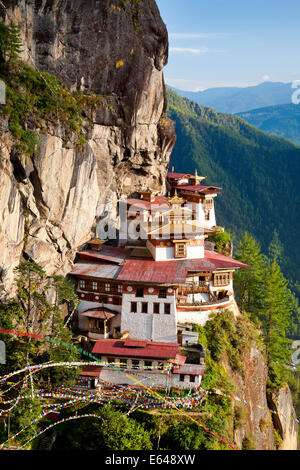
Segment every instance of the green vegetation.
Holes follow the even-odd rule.
[[[272,255],[269,259],[261,254],[259,244],[246,232],[237,251],[237,259],[249,265],[249,269],[238,272],[235,276],[235,288],[239,305],[242,311],[248,311],[254,321],[261,323],[263,330],[269,374],[268,387],[278,389],[286,382],[287,372],[286,363],[290,362],[291,352],[291,341],[287,338],[292,322],[292,313],[297,318],[297,303],[293,294],[288,286],[288,282],[284,277],[277,262],[280,254],[280,245],[273,239],[268,251]]]
[[[201,175],[208,176],[204,183],[222,186],[223,190],[216,200],[216,213],[218,225],[225,226],[239,243],[245,231],[255,236],[261,245],[263,253],[267,254],[275,229],[286,251],[281,262],[282,271],[288,279],[294,282],[300,277],[300,246],[298,242],[298,234],[300,230],[299,207],[299,191],[298,176],[300,172],[300,149],[286,140],[270,136],[255,128],[236,116],[223,114],[201,106],[177,95],[174,91],[168,90],[168,115],[175,123],[177,138],[177,143],[171,157],[170,168],[173,164],[177,172],[194,172],[196,167]]]
[[[257,109],[237,114],[240,115],[239,116],[250,124],[269,134],[272,134],[289,140],[300,146],[300,108],[297,104],[284,104],[277,106],[271,106]]]
[[[230,234],[229,233],[224,231],[225,232],[220,232],[215,234],[212,236],[208,237],[207,241],[214,243],[215,247],[215,250],[220,253],[225,255],[229,255],[227,247],[231,240]]]
[[[103,97],[92,94],[86,95],[80,92],[70,93],[64,84],[60,82],[55,76],[45,72],[40,72],[19,60],[20,47],[19,30],[13,25],[7,27],[0,21],[0,52],[2,60],[0,60],[0,79],[6,83],[6,105],[0,105],[0,115],[8,118],[9,129],[16,140],[15,150],[21,155],[25,155],[27,158],[39,152],[40,139],[39,135],[45,133],[54,126],[61,124],[65,130],[65,140],[72,139],[80,151],[85,144],[83,121],[95,108],[99,103],[106,102]],[[11,31],[10,35],[4,36],[7,30]]]
[[[27,333],[47,336],[60,342],[70,343],[72,336],[70,332],[64,325],[59,306],[64,300],[72,306],[76,305],[75,294],[72,288],[63,277],[48,278],[42,268],[33,262],[24,262],[16,269],[18,288],[15,300],[0,304],[0,322],[1,328],[10,329],[18,329]],[[48,344],[26,337],[22,338],[4,337],[7,349],[7,364],[0,366],[0,375],[19,369],[27,365],[37,364],[50,361],[70,361],[78,358],[79,354],[74,349],[70,350],[53,343]],[[73,382],[77,371],[62,368],[58,371],[47,372],[46,378],[54,384]],[[48,299],[49,290],[55,293],[55,304],[50,303]],[[45,379],[45,375],[39,374],[41,381]]]
[[[93,419],[86,419],[77,426],[67,423],[59,426],[56,430],[58,433],[58,437],[55,443],[53,450],[98,450],[102,449],[111,450],[151,450],[152,446],[149,433],[144,428],[141,424],[137,423],[134,419],[128,417],[119,411],[115,411],[112,407],[101,408],[99,415],[103,418],[103,422]]]

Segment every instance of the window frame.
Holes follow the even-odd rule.
[[[150,313],[149,312],[149,307],[148,302],[142,302],[142,306],[141,313],[146,314]]]
[[[164,314],[167,315],[171,315],[171,304],[169,303],[164,303]],[[170,311],[167,311],[168,310]]]
[[[174,257],[177,259],[182,259],[187,257],[187,244],[185,243],[178,242],[174,243]]]
[[[160,314],[160,303],[156,302],[154,302],[153,305],[153,314],[158,315]],[[154,311],[156,310],[156,306],[158,311]]]

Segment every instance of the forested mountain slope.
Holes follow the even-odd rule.
[[[300,145],[300,106],[295,104],[284,104],[286,105],[275,106],[271,106],[237,114],[249,123],[268,133],[291,140],[298,145]]]

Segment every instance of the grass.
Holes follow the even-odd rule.
[[[23,62],[19,61],[13,64],[0,64],[0,79],[6,83],[6,105],[0,105],[0,114],[7,117],[9,129],[16,141],[15,149],[21,155],[25,155],[27,158],[39,153],[40,135],[46,133],[57,125],[62,125],[65,131],[65,139],[67,140],[71,137],[80,150],[85,144],[84,128],[83,124],[86,119],[86,110],[95,110],[100,102],[103,103],[103,97],[94,94],[86,95],[80,92],[70,93],[66,86],[54,76],[45,72],[40,73]]]

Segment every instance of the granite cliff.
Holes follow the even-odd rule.
[[[11,19],[20,27],[23,44],[22,59],[38,70],[51,73],[65,83],[70,91],[79,90],[101,96],[102,100],[91,110],[86,110],[86,122],[84,126],[85,145],[78,148],[71,139],[66,139],[64,125],[45,122],[46,132],[39,132],[40,152],[28,159],[16,152],[15,140],[9,131],[7,120],[1,119],[0,226],[0,263],[4,285],[9,292],[13,281],[13,269],[19,262],[21,256],[36,261],[51,274],[59,272],[66,273],[74,257],[76,247],[89,238],[94,221],[106,211],[104,205],[108,205],[111,213],[116,214],[118,198],[122,195],[129,195],[140,189],[163,187],[170,155],[175,142],[174,128],[164,117],[165,105],[165,93],[163,69],[168,57],[168,34],[154,0],[113,0],[47,0],[5,1],[6,11],[1,11],[3,20]],[[29,121],[25,126],[33,128]]]

